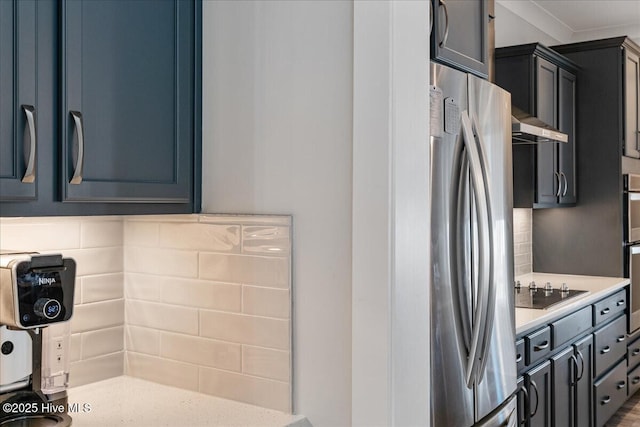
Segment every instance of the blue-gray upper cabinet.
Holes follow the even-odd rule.
[[[0,0],[0,216],[89,215],[190,213],[200,211],[201,79],[201,0]]]
[[[37,115],[39,108],[37,101],[36,88],[36,0],[1,0],[0,5],[0,200],[35,200],[36,194]]]
[[[155,203],[191,203],[193,193],[195,76],[194,45],[194,2],[181,0],[150,0],[136,1],[106,0],[97,1],[67,0],[61,3],[61,95],[62,197],[64,201],[140,202]]]

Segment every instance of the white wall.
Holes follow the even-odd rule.
[[[569,40],[562,41],[548,34],[532,24],[503,5],[502,2],[496,2],[495,7],[496,20],[495,25],[496,47],[500,47],[530,43],[539,42],[547,46],[569,42]]]
[[[203,10],[203,212],[292,214],[293,220],[294,412],[306,415],[315,426],[338,426],[351,424],[351,271],[353,36],[353,4],[349,1],[246,1],[205,1]]]

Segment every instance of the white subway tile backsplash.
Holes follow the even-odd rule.
[[[123,243],[123,221],[119,220],[99,221],[81,221],[81,248],[107,247],[116,246],[122,247]]]
[[[150,215],[123,217],[80,217],[0,218],[0,248],[63,254],[76,260],[77,270],[74,315],[69,323],[51,326],[47,331],[58,335],[70,331],[70,382],[74,386],[126,374],[169,385],[203,392],[284,411],[291,412],[291,218],[286,216],[222,215]]]
[[[291,369],[291,352],[244,345],[242,347],[242,372],[252,375],[273,379],[286,382],[290,381]]]
[[[224,225],[197,223],[166,223],[160,225],[160,247],[179,249],[200,250],[214,252],[240,252],[240,226],[236,225]]]
[[[282,256],[288,254],[290,250],[289,228],[280,226],[242,226],[242,253],[268,255],[278,255]]]
[[[271,348],[286,350],[290,350],[290,322],[285,320],[253,316],[212,311],[200,310],[200,335],[206,337],[238,343],[242,343]]]
[[[122,247],[108,247],[106,248],[92,248],[82,249],[62,250],[61,253],[66,257],[72,257],[76,262],[77,266],[76,275],[81,276],[94,275],[112,273],[123,273],[123,252]]]
[[[120,326],[124,324],[124,299],[116,300],[84,304],[74,307],[74,314],[70,321],[71,325],[71,332],[74,333],[99,330],[116,326]]]
[[[134,326],[132,325],[127,325],[125,331],[125,350],[152,355],[160,355],[160,331],[155,329]]]
[[[124,264],[127,272],[132,272],[145,273],[163,276],[188,277],[197,277],[198,271],[198,253],[194,251],[155,248],[135,247],[126,247],[124,252],[125,256]]]
[[[126,302],[126,320],[127,324],[147,327],[161,330],[177,332],[193,335],[198,335],[198,309],[143,301],[132,300]]]
[[[532,209],[513,209],[513,218],[514,222],[513,226],[514,234],[514,275],[518,276],[532,272]]]
[[[289,259],[285,257],[271,257],[240,255],[233,255],[213,253],[200,253],[200,258],[199,273],[201,278],[210,279],[218,281],[269,287],[284,288],[289,288]]]
[[[204,393],[266,407],[286,412],[291,412],[291,387],[289,383],[276,381],[208,368],[200,368],[200,386],[199,390]]]
[[[124,371],[124,352],[118,352],[95,358],[81,360],[70,364],[70,375],[69,382],[71,387],[78,386],[118,376],[122,375]]]
[[[203,338],[163,332],[161,334],[161,345],[160,356],[166,358],[194,364],[201,366],[205,366],[240,372],[242,363],[241,362],[242,354],[241,345]]]
[[[235,312],[240,312],[242,303],[242,286],[235,284],[228,284],[215,282],[211,281],[176,278],[161,278],[160,281],[162,302],[179,305]]]
[[[130,220],[124,222],[124,240],[125,246],[143,246],[154,247],[159,245],[159,232],[160,224],[156,222],[145,222]]]
[[[71,220],[67,222],[56,221],[52,223],[43,220],[43,222],[33,222],[23,223],[19,221],[11,221],[3,220],[0,224],[0,248],[25,251],[49,252],[53,250],[80,248],[80,222],[77,220]]]
[[[106,354],[118,352],[122,352],[124,349],[124,326],[120,326],[118,327],[110,328],[87,332],[81,334],[82,346],[82,358],[85,359],[96,357]]]
[[[82,277],[81,286],[82,291],[81,294],[82,302],[86,303],[118,299],[124,298],[124,275],[121,273],[112,274],[89,276]]]
[[[125,374],[140,378],[175,387],[197,391],[199,382],[198,375],[198,366],[162,358],[131,352],[126,352]]]
[[[162,278],[161,276],[150,275],[127,272],[125,276],[125,297],[127,300],[132,299],[137,299],[149,301],[160,301],[161,297],[161,286],[159,282]]]
[[[282,318],[286,319],[290,318],[291,302],[290,290],[286,289],[265,288],[250,286],[242,286],[242,313],[260,316]]]

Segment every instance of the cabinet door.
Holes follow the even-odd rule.
[[[562,69],[559,69],[558,102],[558,129],[568,135],[568,143],[564,144],[557,144],[558,156],[558,172],[561,178],[560,204],[575,204],[576,202],[575,155],[576,146],[575,135],[575,116],[576,94],[576,76]]]
[[[544,122],[552,126],[557,127],[556,119],[557,115],[558,83],[558,67],[541,58],[536,57],[536,84],[537,92],[535,96],[536,105],[535,110],[536,116]],[[561,178],[557,171],[556,151],[556,144],[537,144],[536,173],[536,203],[543,204],[553,204],[557,203]]]
[[[523,377],[519,377],[517,381],[516,387],[517,407],[517,424],[518,426],[526,424],[527,414],[528,414],[529,396],[527,389],[525,388],[524,379]]]
[[[530,401],[530,411],[533,415],[529,419],[529,427],[547,427],[551,425],[551,370],[550,361],[544,363],[528,372],[525,376],[525,382],[529,393]]]
[[[147,0],[133,1],[107,0],[95,1],[67,0],[62,3],[61,35],[62,91],[61,131],[62,137],[62,201],[138,202],[159,203],[190,203],[192,191],[194,118],[194,2],[186,0]]]
[[[640,62],[639,55],[625,48],[625,65],[624,70],[625,76],[624,80],[625,104],[625,127],[624,131],[625,143],[625,148],[624,150],[625,156],[640,158]]]
[[[0,5],[0,200],[32,200],[36,198],[37,105],[36,92],[36,17],[37,2],[33,0],[1,0]]]
[[[575,359],[573,347],[569,347],[562,352],[551,359],[552,377],[552,411],[553,425],[557,427],[572,427],[574,401],[573,394],[573,387],[575,371]]]
[[[576,381],[574,387],[575,427],[593,427],[593,414],[592,407],[593,401],[592,397],[593,385],[593,337],[590,335],[574,344],[574,353],[579,367],[576,376]]]
[[[431,0],[434,12],[433,27],[431,39],[431,55],[433,59],[481,76],[486,78],[488,74],[489,54],[488,38],[489,18],[489,0],[470,1],[466,0]]]

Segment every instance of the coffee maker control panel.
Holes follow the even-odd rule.
[[[70,258],[64,258],[60,255],[34,255],[26,259],[16,260],[11,267],[12,273],[12,291],[15,326],[22,328],[32,328],[69,320],[73,312],[73,301],[76,265],[74,260]],[[9,286],[3,279],[2,287]]]

